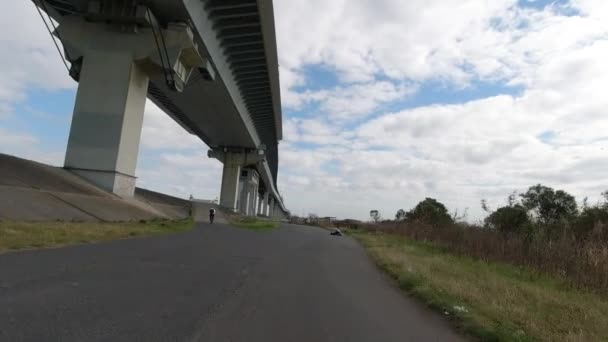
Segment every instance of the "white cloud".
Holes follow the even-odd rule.
[[[470,27],[469,37],[459,37],[448,32],[440,38],[430,32],[422,35],[429,43],[420,43],[423,50],[431,48],[439,38],[460,58],[452,59],[440,45],[434,55],[421,58],[418,71],[383,63],[381,73],[410,80],[433,78],[445,79],[457,85],[474,78],[496,80],[525,87],[521,95],[501,95],[454,105],[432,105],[384,114],[359,126],[347,139],[342,138],[345,127],[331,123],[331,130],[321,136],[332,136],[331,143],[344,150],[334,155],[322,146],[313,151],[304,151],[296,145],[287,146],[282,155],[321,155],[317,163],[297,158],[282,159],[283,172],[297,174],[297,164],[303,161],[309,177],[306,185],[284,184],[287,202],[298,212],[298,208],[312,208],[309,203],[319,203],[313,209],[323,215],[366,217],[369,209],[379,209],[391,217],[399,207],[409,208],[426,196],[436,196],[452,209],[470,207],[472,217],[480,217],[479,200],[485,197],[498,206],[512,190],[524,191],[528,186],[540,182],[565,189],[582,199],[585,195],[596,199],[607,183],[605,159],[608,153],[608,124],[604,111],[608,104],[604,86],[608,83],[608,40],[607,13],[584,9],[582,16],[560,16],[555,8],[539,12],[516,9],[504,2],[497,13],[478,8],[488,20],[500,14],[503,22],[497,31],[486,25]],[[300,128],[296,119],[291,127],[297,141],[322,140],[316,132],[325,132],[321,126],[310,133]],[[440,9],[431,4],[420,8],[424,13],[451,10],[456,18],[461,19],[459,5],[447,5]],[[403,38],[424,28],[425,24],[415,21],[401,24]],[[403,50],[389,49],[392,57],[407,63]],[[351,206],[336,204],[351,199],[368,204]],[[549,131],[552,138],[544,142],[538,137]],[[326,177],[337,176],[335,183],[321,181]],[[332,169],[323,167],[325,160],[332,160]],[[455,60],[466,61],[467,67],[462,69]],[[600,6],[604,3],[585,2],[585,6]],[[409,43],[410,48],[416,53],[418,45]],[[324,48],[340,48],[333,43]],[[314,192],[323,192],[324,196],[314,196]],[[433,22],[445,22],[441,16]],[[468,44],[476,41],[479,47]],[[305,57],[299,63],[308,63]]]
[[[12,132],[0,127],[0,147],[8,149],[15,147],[19,147],[25,145],[30,145],[38,143],[38,139],[33,136],[29,134],[20,133]]]
[[[374,1],[370,0],[350,1],[311,1],[295,4],[291,1],[283,0],[276,3],[280,60],[282,67],[296,73],[308,64],[321,64],[334,68],[345,81],[373,81],[376,76],[385,76],[398,80],[422,81],[436,79],[463,86],[476,79],[510,81],[514,83],[525,83],[534,77],[534,71],[548,59],[591,42],[599,37],[607,37],[606,4],[601,1],[574,1],[574,7],[582,12],[582,16],[562,16],[559,5],[549,6],[543,11],[518,8],[516,0],[483,1],[473,0],[447,2],[442,0],[425,0],[403,1],[396,0]]]
[[[64,154],[63,152],[51,150],[44,146],[39,139],[27,132],[13,131],[0,127],[0,153],[14,155],[23,158],[37,161],[57,166],[63,164]]]
[[[301,94],[305,101],[316,101],[320,103],[320,108],[321,112],[334,121],[340,121],[358,119],[364,118],[372,114],[382,105],[397,100],[402,100],[407,96],[415,92],[415,88],[410,86],[402,85],[397,85],[390,82],[382,81],[377,82],[353,85],[346,87],[337,87],[329,91],[307,92]]]
[[[12,105],[25,99],[27,91],[32,88],[53,89],[66,89],[75,87],[75,83],[70,79],[50,36],[36,10],[32,1],[10,1],[3,4],[3,12],[1,16],[4,29],[0,31],[0,44],[2,44],[2,51],[0,55],[0,112],[9,112]]]
[[[186,198],[192,195],[196,198],[205,199],[214,199],[219,196],[222,165],[218,161],[207,157],[206,150],[199,152],[166,152],[159,154],[150,154],[144,153],[140,159],[140,164],[136,173],[138,177],[138,185],[150,189]]]
[[[170,117],[159,108],[152,102],[147,100],[142,131],[141,148],[151,150],[176,149],[197,149],[206,153],[207,147],[198,137],[189,133]]]
[[[412,0],[304,1],[275,0],[283,104],[289,109],[314,110],[301,117],[284,117],[284,140],[280,146],[279,186],[290,209],[298,214],[312,212],[320,214],[366,218],[370,209],[378,209],[389,218],[400,208],[408,209],[426,196],[437,197],[452,209],[470,207],[474,217],[480,217],[479,200],[486,197],[493,206],[501,204],[509,193],[539,182],[566,189],[580,198],[597,196],[607,183],[608,127],[606,85],[608,81],[608,2],[601,0],[571,0],[573,10],[554,5],[541,10],[517,8],[517,0],[478,1]],[[149,102],[146,110],[138,171],[139,185],[182,196],[213,198],[219,193],[221,164],[206,157],[207,147]],[[15,1],[5,5],[1,20],[10,30],[0,31],[0,75],[0,119],[9,121],[14,105],[27,100],[28,89],[62,89],[74,87],[31,1]],[[505,94],[449,105],[438,104],[399,110],[400,100],[421,95],[415,92],[430,81],[448,89],[472,90],[468,86],[484,81],[521,87],[520,95]],[[62,163],[63,151],[44,151],[45,139],[28,132],[16,132],[0,127],[0,148],[6,152],[56,164]],[[320,89],[313,75],[304,72],[313,64],[337,75],[338,84]]]

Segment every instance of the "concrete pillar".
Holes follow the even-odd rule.
[[[248,213],[249,197],[249,185],[246,177],[241,177],[240,193],[239,198],[239,206],[238,210],[240,214],[245,215],[249,214]],[[243,174],[246,171],[242,171]]]
[[[122,196],[133,196],[135,185],[135,174],[149,78],[134,62],[130,53],[123,51],[102,51],[86,56],[83,61],[65,159],[65,167],[94,183],[104,189]]]
[[[254,184],[250,184],[249,189],[249,207],[248,214],[246,215],[253,216],[255,215],[255,205],[256,189],[256,185]]]
[[[269,211],[268,215],[271,219],[273,217],[274,213],[274,202],[275,202],[274,198],[270,198],[269,205]]]
[[[261,197],[258,192],[257,197],[257,203],[258,201],[257,210],[257,215],[263,215],[262,208],[263,210],[263,202],[262,197]]]
[[[216,149],[218,150],[208,150],[208,157],[220,160],[224,165],[224,173],[222,179],[222,187],[220,199],[220,204],[244,215],[254,215],[255,209],[253,198],[256,195],[260,180],[259,174],[251,167],[262,160],[264,156],[255,151],[233,151]],[[250,188],[251,184],[255,187],[255,191]]]
[[[241,170],[240,161],[237,154],[231,153],[227,153],[224,162],[221,187],[220,200],[220,205],[231,210],[236,212],[238,210],[237,205],[240,184]]]
[[[257,216],[259,213],[259,194],[258,192],[259,190],[256,185],[256,187],[254,195],[254,207],[253,212],[254,210],[254,216]]]
[[[133,196],[135,185],[135,173],[150,73],[154,73],[161,69],[155,56],[158,55],[154,42],[152,29],[145,27],[131,30],[127,29],[117,30],[111,18],[95,23],[77,15],[64,17],[58,29],[65,48],[69,51],[72,61],[72,70],[79,81],[64,166],[79,175],[104,189],[126,197]],[[188,71],[201,64],[202,60],[196,51],[191,32],[187,25],[176,24],[163,31],[166,35],[166,42],[172,52],[170,64]],[[190,49],[198,58],[190,58],[182,63],[181,50]],[[127,25],[124,20],[137,19],[124,17],[122,23],[125,27],[136,27]],[[179,79],[181,85],[186,83],[189,76]]]
[[[268,216],[269,204],[269,193],[267,192],[264,193],[262,208],[262,213],[264,216]]]
[[[243,215],[250,216],[254,216],[256,213],[256,199],[258,190],[257,189],[259,185],[259,175],[254,169],[250,168],[242,168],[240,174],[240,183],[238,187],[238,204],[237,208],[238,212]]]
[[[243,191],[243,207],[242,214],[249,216],[250,214],[250,203],[251,187],[249,183],[248,185],[249,181],[244,184]]]
[[[250,216],[255,216],[256,202],[257,193],[256,192],[256,186],[254,185],[252,185],[250,189],[251,196],[250,199]]]

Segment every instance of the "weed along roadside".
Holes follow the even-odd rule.
[[[487,262],[453,254],[432,244],[410,240],[400,236],[380,232],[352,230],[348,233],[360,242],[380,268],[390,275],[407,294],[417,298],[449,318],[463,331],[483,341],[603,341],[608,339],[608,300],[605,296],[576,289],[561,280],[527,270],[523,268],[495,262]]]
[[[190,219],[176,221],[166,220],[157,220],[129,222],[105,222],[101,223],[79,222],[22,222],[0,221],[0,253],[10,250],[53,247],[57,247],[74,244],[106,241],[132,237],[176,233],[187,231],[193,228],[194,222]]]
[[[249,217],[235,217],[230,220],[231,224],[238,227],[256,231],[270,231],[278,228],[279,222],[260,219]]]

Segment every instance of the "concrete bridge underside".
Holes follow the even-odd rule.
[[[71,64],[70,74],[79,84],[65,163],[65,167],[111,191],[123,196],[132,195],[135,184],[135,172],[145,100],[149,98],[189,132],[197,136],[211,148],[208,155],[224,163],[220,201],[223,206],[250,215],[260,214],[282,217],[288,214],[276,186],[278,167],[278,142],[282,137],[282,118],[279,87],[277,54],[272,0],[31,0],[58,23],[54,34],[63,44],[66,58]]]

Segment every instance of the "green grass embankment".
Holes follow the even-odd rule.
[[[11,250],[55,247],[83,243],[98,242],[140,236],[154,235],[183,232],[192,229],[194,222],[190,219],[177,221],[159,220],[132,222],[119,222],[115,223],[105,222],[101,223],[81,222],[22,222],[0,221],[0,252]]]
[[[238,217],[231,219],[231,224],[238,227],[258,231],[269,231],[277,228],[279,224],[278,222],[249,217]]]
[[[510,265],[486,262],[452,254],[430,244],[412,241],[395,235],[370,232],[353,231],[349,233],[362,243],[376,263],[393,278],[406,293],[423,301],[430,307],[450,318],[460,329],[482,341],[608,341],[608,298],[573,288],[558,280]]]

